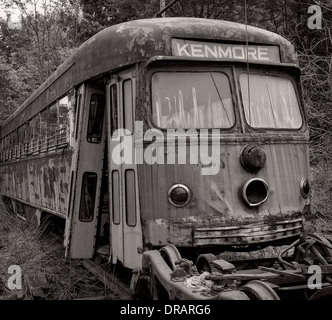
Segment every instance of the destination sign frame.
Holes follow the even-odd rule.
[[[173,56],[197,58],[204,58],[220,60],[234,60],[255,62],[276,63],[281,63],[280,56],[279,46],[273,45],[251,45],[222,43],[189,40],[183,39],[178,39],[172,38],[172,52]]]

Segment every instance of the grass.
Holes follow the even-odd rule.
[[[65,260],[62,240],[51,234],[45,236],[45,226],[39,229],[33,227],[17,216],[12,214],[8,213],[1,201],[0,203],[0,299],[4,300],[25,299],[31,298],[26,281],[28,278],[38,274],[47,281],[49,288],[45,291],[47,300],[69,300],[87,297],[99,296],[108,294],[108,289],[94,276],[84,268],[79,260]],[[13,265],[17,265],[21,267],[22,273],[22,289],[9,290],[7,287],[8,279],[12,275],[8,273],[8,268]]]
[[[316,165],[311,167],[311,174],[312,196],[312,210],[317,216],[317,231],[325,235],[332,235],[332,162],[322,160]]]

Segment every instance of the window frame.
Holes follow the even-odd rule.
[[[301,132],[306,130],[307,122],[306,116],[304,111],[303,102],[302,98],[299,91],[299,83],[295,76],[290,74],[289,71],[272,70],[273,66],[268,65],[263,68],[260,66],[254,66],[249,69],[249,74],[256,75],[266,76],[277,77],[289,80],[292,83],[297,101],[301,117],[302,123],[299,128],[284,128],[262,127],[252,127],[248,122],[246,118],[244,102],[242,90],[240,82],[240,76],[243,74],[248,74],[248,70],[245,68],[237,68],[236,80],[237,80],[241,108],[242,116],[245,127],[249,130],[253,132]]]
[[[122,91],[123,111],[123,128],[129,131],[131,136],[134,132],[134,120],[135,116],[134,111],[134,94],[133,79],[131,78],[127,78],[122,81]],[[129,83],[130,85],[130,92],[127,89],[126,84]],[[127,103],[129,99],[130,100],[130,104],[128,107]],[[126,127],[129,123],[130,121],[130,128]],[[130,96],[128,98],[128,93],[130,93]]]
[[[136,208],[137,204],[136,197],[136,173],[134,169],[125,169],[124,175],[125,189],[125,195],[126,225],[129,227],[136,227],[137,223],[137,212]],[[134,180],[130,181],[134,184],[130,184],[129,178],[131,178]],[[129,174],[131,174],[131,177],[129,177]],[[135,223],[130,223],[133,221]]]
[[[219,130],[223,133],[230,133],[235,132],[240,130],[241,125],[240,120],[240,116],[238,104],[239,104],[236,86],[235,81],[234,68],[234,64],[224,63],[220,64],[220,61],[217,65],[216,62],[210,63],[203,63],[199,66],[196,64],[191,65],[190,63],[178,63],[180,64],[168,62],[169,64],[164,65],[166,61],[157,66],[151,67],[147,70],[148,88],[149,112],[149,122],[152,127],[157,129],[163,132],[167,132],[167,130],[176,130],[180,129],[186,131],[190,129],[201,130],[201,129],[208,130]],[[152,79],[153,75],[159,72],[180,72],[197,73],[201,72],[216,73],[221,73],[225,75],[228,79],[229,87],[231,95],[232,104],[234,115],[234,123],[232,127],[226,128],[185,128],[181,127],[177,128],[167,128],[159,127],[155,122],[153,118]]]
[[[56,102],[48,106],[48,130],[49,138],[52,139],[56,139],[59,126],[59,110],[58,101],[56,101]],[[53,115],[54,115],[54,111],[52,110],[56,110],[55,114],[56,116],[56,122],[53,123],[49,120],[54,119],[50,116]]]
[[[102,142],[103,130],[103,125],[105,114],[106,100],[104,95],[99,93],[92,93],[89,97],[89,106],[88,117],[86,133],[86,139],[88,143],[99,144]],[[95,111],[95,115],[94,119],[96,119],[96,114],[97,116],[99,109],[98,111],[100,100],[101,97],[103,100],[103,112],[100,124],[100,129],[98,141],[92,141],[90,137],[89,138],[89,134],[92,134],[89,132],[89,128],[91,117],[90,119],[91,113],[91,108],[92,104],[91,104],[93,97],[97,97],[97,99],[98,103]]]
[[[98,177],[97,173],[88,171],[87,171],[82,174],[81,190],[80,196],[79,213],[79,221],[84,222],[92,222],[94,218],[95,214],[94,210],[95,208],[97,197]],[[85,181],[88,181],[84,178],[89,176],[94,178],[95,179],[94,184],[95,182],[93,193],[93,198],[91,199],[92,203],[92,215],[89,215],[89,219],[86,219],[82,217],[81,213],[83,212],[82,210],[84,191],[84,187],[86,186]]]
[[[110,136],[113,137],[117,137],[117,133],[119,128],[119,83],[117,82],[112,84],[111,84],[109,88],[110,98],[110,110],[109,114],[110,128],[111,129]],[[116,101],[114,101],[114,97],[112,93],[113,88],[116,90],[114,90]],[[116,115],[116,119],[112,116]],[[117,111],[114,114],[113,110]],[[116,124],[115,125],[115,126],[112,125]]]
[[[116,225],[120,225],[121,223],[121,200],[122,202],[121,195],[121,190],[120,173],[122,173],[118,170],[116,169],[112,171],[110,176],[111,180],[111,194],[110,192],[111,198],[111,215],[112,223]]]

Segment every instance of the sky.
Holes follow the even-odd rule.
[[[7,18],[7,13],[11,13],[11,17],[13,22],[15,22],[19,21],[19,10],[14,8],[6,9],[0,6],[0,18],[4,19],[5,21]]]
[[[5,6],[0,4],[0,18],[7,19],[7,13],[11,13],[12,22],[17,22],[21,19],[19,19],[20,15],[19,10],[18,11],[17,7],[13,6],[10,8],[6,9],[3,7]],[[39,11],[38,9],[39,7],[41,12],[42,10],[42,2],[44,1],[34,0],[37,1],[37,10]],[[31,10],[32,12],[34,7],[32,5],[26,4],[28,10],[30,11]]]

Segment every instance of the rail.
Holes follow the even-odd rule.
[[[130,287],[128,286],[115,276],[108,271],[103,268],[102,266],[97,264],[93,261],[89,259],[83,259],[83,266],[87,269],[93,274],[111,290],[113,294],[115,299],[126,300],[132,300],[134,294]]]

